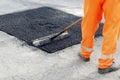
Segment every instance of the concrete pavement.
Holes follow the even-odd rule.
[[[94,54],[91,57],[91,61],[86,63],[84,62],[79,58],[80,46],[79,44],[77,45],[72,46],[60,51],[56,52],[52,54],[48,54],[45,52],[41,50],[31,46],[28,46],[25,42],[18,39],[13,36],[7,34],[1,31],[0,32],[0,80],[119,80],[120,78],[120,70],[109,74],[101,75],[97,73],[97,64],[98,58],[100,55],[100,51],[102,39],[102,37],[100,37],[96,39],[95,40]],[[79,6],[75,9],[74,4],[78,4],[79,1],[82,2],[81,0],[70,0],[73,1],[73,2],[68,5],[71,5],[72,6],[73,4],[73,8],[67,8],[69,7],[69,6],[64,9],[64,7],[60,7],[54,6],[58,4],[58,6],[60,2],[59,0],[57,4],[57,1],[55,0],[52,2],[56,1],[55,4],[49,3],[53,0],[43,0],[45,1],[37,0],[30,1],[22,0],[1,0],[0,7],[0,15],[4,15],[10,13],[21,11],[25,10],[39,7],[44,5],[48,5],[56,7],[69,12],[71,13],[72,9],[78,10]],[[120,42],[118,45],[118,49],[116,57],[116,61],[119,62],[120,60]],[[82,13],[80,11],[78,14],[74,14],[77,15],[82,15]],[[69,1],[67,0],[66,0],[67,2],[66,3],[64,2],[65,5],[69,3]],[[66,1],[64,0],[61,1],[62,4],[62,1]],[[73,3],[74,1],[76,2],[74,3]]]

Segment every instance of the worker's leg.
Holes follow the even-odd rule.
[[[105,0],[103,7],[105,19],[105,23],[103,29],[103,38],[102,51],[102,55],[100,59],[99,60],[99,68],[102,69],[108,68],[113,64],[114,58],[113,56],[116,52],[118,39],[119,37],[120,21],[120,14],[119,16],[120,10],[120,0]]]
[[[81,55],[86,58],[89,58],[93,50],[94,40],[94,35],[96,31],[98,28],[99,23],[102,17],[102,10],[101,5],[102,7],[101,0],[91,0],[93,1],[89,0],[83,0],[85,1],[84,4],[84,15],[82,23],[82,34],[81,49]]]

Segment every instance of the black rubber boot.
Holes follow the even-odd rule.
[[[86,58],[84,57],[80,54],[79,54],[81,59],[86,62],[90,61],[90,58]]]
[[[116,65],[115,61],[112,65],[113,66],[111,66],[108,68],[103,68],[105,69],[98,68],[98,73],[103,74],[112,72],[116,71],[120,69],[120,65]]]

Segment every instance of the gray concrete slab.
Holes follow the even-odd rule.
[[[80,45],[75,45],[60,51],[56,52],[53,54],[48,54],[45,52],[39,49],[26,45],[25,42],[21,41],[18,39],[5,33],[0,31],[0,80],[119,80],[120,78],[120,70],[109,74],[101,75],[97,73],[97,62],[98,58],[100,55],[100,51],[102,39],[102,37],[100,37],[96,39],[95,40],[94,54],[91,57],[91,61],[87,63],[85,63],[79,59],[78,53],[80,52]],[[1,0],[0,6],[1,15],[18,11],[23,10],[25,10],[26,7],[28,8],[28,6],[25,6],[23,5],[24,3],[17,2],[16,4],[15,0]],[[116,61],[120,62],[120,42],[118,45],[118,50],[116,56]],[[36,1],[35,3],[37,3],[42,0],[35,0],[34,0],[33,3],[34,4],[34,1]],[[11,7],[7,7],[10,2]],[[15,6],[19,5],[18,6],[18,7]],[[80,1],[82,0],[77,0]],[[3,10],[6,9],[8,10]]]
[[[81,60],[78,55],[80,51],[79,46],[80,46],[79,44],[65,49],[57,52],[53,54],[48,54],[45,52],[41,51],[41,50],[27,45],[23,42],[14,37],[2,32],[0,32],[0,72],[0,80],[97,80],[101,79],[103,80],[107,79],[112,80],[119,80],[119,71],[104,75],[101,75],[97,73],[97,60],[100,55],[100,50],[102,38],[100,37],[96,39],[95,40],[94,54],[91,57],[91,61],[86,63]],[[119,57],[120,54],[118,54],[120,51],[119,49],[116,56],[118,62],[120,60]],[[115,75],[113,76],[110,75]],[[119,44],[120,46],[120,43]]]

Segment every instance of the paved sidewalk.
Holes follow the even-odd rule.
[[[91,61],[86,63],[85,63],[79,58],[80,46],[79,44],[77,45],[72,46],[60,51],[56,52],[52,54],[48,54],[45,52],[39,49],[35,48],[31,46],[28,46],[25,42],[20,40],[1,31],[0,32],[0,80],[119,80],[120,78],[120,70],[109,74],[103,75],[98,74],[97,71],[97,64],[98,58],[100,55],[100,51],[102,39],[102,37],[100,37],[96,39],[95,40],[94,54],[91,57]],[[73,14],[72,9],[77,10],[78,12],[73,15],[77,15],[81,16],[82,14],[83,13],[78,11],[80,7],[78,3],[80,2],[84,2],[81,0],[71,0],[73,2],[70,2],[70,0],[63,0],[57,2],[57,0],[43,0],[45,1],[37,0],[1,0],[0,5],[0,15],[4,15],[10,13],[16,12],[39,7],[46,5],[47,5],[58,8],[62,10],[64,10]],[[116,56],[118,63],[120,60],[120,40],[118,46],[118,51]],[[58,6],[60,4],[62,4],[62,6],[66,6],[66,4],[68,4],[66,8]],[[51,3],[54,2],[54,4]],[[76,5],[78,6],[73,6]]]

